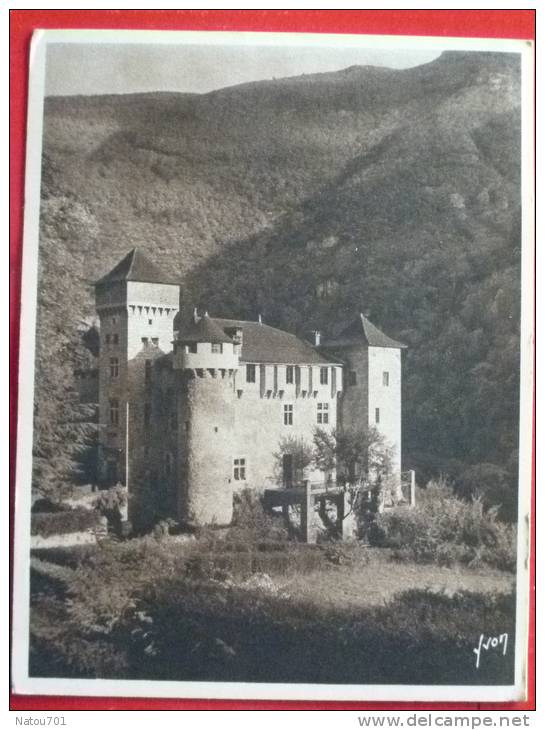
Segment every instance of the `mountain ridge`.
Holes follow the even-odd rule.
[[[458,476],[468,465],[493,464],[506,473],[515,471],[518,380],[510,372],[517,367],[520,186],[520,75],[517,60],[512,54],[449,53],[421,66],[372,75],[349,70],[238,85],[202,94],[159,93],[101,97],[56,97],[45,102],[41,258],[51,252],[70,258],[70,292],[76,292],[81,316],[92,316],[92,282],[118,262],[129,249],[138,246],[162,268],[181,281],[184,306],[202,305],[217,316],[254,317],[261,311],[272,324],[302,333],[314,326],[332,327],[335,319],[366,308],[377,325],[408,344],[404,426],[408,458],[425,473],[446,467]],[[469,362],[461,360],[455,348],[470,352]],[[48,277],[45,284],[58,292],[59,284]]]

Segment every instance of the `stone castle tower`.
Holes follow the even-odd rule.
[[[105,484],[130,484],[132,475],[138,475],[145,466],[147,443],[146,430],[151,424],[152,397],[150,392],[152,367],[155,359],[172,350],[173,322],[179,308],[179,286],[172,282],[137,249],[133,249],[105,276],[98,281],[95,286],[96,308],[100,321],[99,390],[99,460],[101,481]]]
[[[375,427],[393,448],[393,472],[399,475],[401,471],[401,371],[402,367],[401,352],[407,346],[387,336],[371,323],[363,314],[360,314],[334,337],[324,342],[324,347],[339,356],[345,364],[345,385],[339,406],[339,425],[348,430],[364,426]]]
[[[178,384],[178,472],[181,477],[180,501],[178,512],[184,522],[195,525],[212,524],[223,525],[231,523],[233,506],[233,488],[231,479],[235,429],[235,375],[239,365],[239,354],[233,340],[206,314],[199,318],[195,312],[189,325],[185,327],[175,343],[173,366]]]

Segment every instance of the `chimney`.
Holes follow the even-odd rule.
[[[316,330],[313,332],[314,338],[314,345],[315,347],[319,347],[321,343],[321,335],[320,331]]]

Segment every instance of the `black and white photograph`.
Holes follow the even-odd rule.
[[[34,36],[31,54],[23,260],[14,579],[13,673],[16,692],[33,694],[222,698],[507,701],[524,699],[527,658],[533,319],[532,142],[532,46],[527,42],[318,34],[136,31],[40,31]]]

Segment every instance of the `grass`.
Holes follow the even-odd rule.
[[[367,561],[356,560],[318,574],[298,574],[285,579],[274,579],[279,588],[315,605],[319,604],[342,608],[352,608],[384,605],[400,593],[413,590],[422,590],[451,596],[460,591],[467,591],[488,594],[496,593],[507,594],[514,588],[514,577],[503,571],[479,568],[469,568],[464,566],[446,567],[431,564],[423,565],[407,562],[399,563],[389,551],[377,549],[366,549]]]

